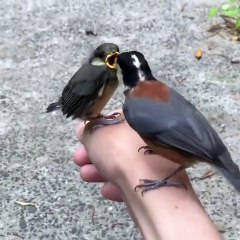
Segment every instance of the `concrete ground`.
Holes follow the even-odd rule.
[[[46,0],[38,1],[28,0],[22,1],[11,0],[0,2],[0,113],[0,155],[1,159],[0,172],[0,239],[52,240],[139,239],[140,235],[134,226],[123,204],[117,204],[103,199],[100,194],[98,184],[88,184],[80,181],[78,168],[72,162],[72,154],[79,145],[74,134],[74,122],[65,119],[60,113],[53,115],[44,114],[45,107],[59,96],[64,86],[91,50],[102,42],[113,42],[119,44],[121,50],[140,50],[146,55],[155,75],[176,89],[195,104],[206,116],[220,134],[232,154],[233,159],[240,165],[240,65],[230,63],[230,59],[240,56],[240,45],[217,35],[211,37],[207,30],[211,23],[207,21],[208,1],[190,1],[191,4],[184,5],[184,1],[154,0],[145,0],[79,1],[75,0],[63,1]],[[226,240],[240,240],[240,196],[219,174],[204,180],[195,179],[192,184],[210,216],[222,232]],[[122,106],[121,87],[106,110]],[[199,177],[210,168],[204,165],[199,166],[189,170],[190,175]],[[194,53],[199,48],[204,49],[203,58],[199,61],[194,58]],[[14,201],[33,202],[36,206],[21,206]],[[84,30],[93,30],[98,36],[87,36]],[[91,218],[95,208],[94,220]]]

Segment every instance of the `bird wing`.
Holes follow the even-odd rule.
[[[74,114],[73,118],[80,117],[84,113],[90,110],[96,99],[101,88],[105,85],[108,75],[108,71],[107,67],[103,66],[94,66],[90,64],[85,64],[75,73],[66,86],[63,91],[61,99],[62,107],[63,114],[66,114],[68,118]]]
[[[170,89],[171,99],[167,102],[162,102],[144,98],[132,97],[126,98],[123,108],[123,111],[127,121],[132,128],[138,132],[140,136],[144,137],[156,143],[167,145],[194,155],[205,160],[213,161],[221,152],[226,151],[226,148],[216,132],[205,118],[192,104],[179,94],[172,89]]]

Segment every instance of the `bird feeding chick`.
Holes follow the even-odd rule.
[[[51,104],[46,109],[47,113],[60,109],[67,118],[72,116],[72,120],[78,118],[85,121],[94,120],[94,125],[111,125],[122,121],[123,119],[120,113],[115,113],[108,116],[104,116],[100,113],[110,99],[117,88],[119,82],[117,76],[117,58],[119,54],[119,47],[112,43],[105,43],[98,46],[93,52],[86,63],[82,65],[78,71],[73,76],[62,91],[62,94],[58,101]]]
[[[147,145],[143,147],[146,153],[151,152],[159,155],[178,164],[178,168],[165,178],[160,180],[145,179],[141,179],[141,184],[137,185],[135,190],[141,189],[142,193],[165,186],[185,187],[180,183],[175,183],[168,180],[182,170],[198,162],[205,162],[217,168],[239,192],[240,190],[240,172],[238,166],[234,163],[228,150],[217,133],[203,115],[192,104],[176,91],[162,82],[157,80],[153,75],[147,61],[142,53],[135,51],[121,53],[118,57],[118,63],[123,75],[123,82],[129,89],[125,91],[125,101],[123,105],[123,111],[125,119],[128,123],[139,135]]]

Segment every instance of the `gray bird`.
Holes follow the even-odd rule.
[[[51,104],[46,109],[47,113],[60,109],[67,118],[70,117],[73,119],[79,118],[86,121],[88,120],[99,119],[101,125],[107,125],[114,123],[113,119],[119,114],[117,113],[105,117],[101,115],[101,111],[110,99],[118,86],[117,69],[118,67],[117,62],[117,58],[119,54],[119,47],[112,43],[105,43],[100,45],[94,50],[87,63],[83,64],[79,70],[75,73],[63,90],[62,95],[58,100],[58,101]]]
[[[234,163],[230,154],[227,148],[217,133],[203,115],[197,109],[197,108],[176,91],[154,77],[149,66],[147,61],[142,53],[135,51],[121,53],[118,57],[118,64],[122,71],[124,84],[130,88],[124,92],[126,97],[123,107],[123,111],[125,118],[128,123],[139,135],[143,139],[147,146],[142,147],[139,149],[145,149],[145,153],[156,153],[178,164],[180,166],[164,179],[158,180],[142,179],[142,184],[136,186],[135,190],[141,188],[143,193],[164,186],[173,186],[182,187],[182,183],[172,183],[167,180],[182,170],[198,162],[204,162],[215,166],[230,182],[240,193],[240,171],[238,166]]]

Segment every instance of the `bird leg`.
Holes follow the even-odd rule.
[[[97,117],[97,118],[92,121],[92,125],[90,129],[90,133],[91,133],[95,130],[101,127],[106,126],[118,124],[123,122],[125,119],[123,115],[119,113],[113,113],[113,114],[106,116]]]
[[[143,183],[138,185],[134,188],[135,193],[138,189],[142,189],[141,193],[143,197],[143,194],[151,190],[154,190],[161,187],[166,186],[182,188],[185,188],[186,190],[186,186],[184,184],[180,183],[173,183],[168,181],[168,180],[179,172],[184,169],[184,166],[181,166],[179,167],[167,177],[162,180],[156,180],[142,179],[138,180]]]
[[[121,116],[121,113],[117,112],[115,112],[109,115],[103,116],[105,115],[101,116],[105,119],[113,119],[117,117]]]
[[[143,146],[139,148],[138,151],[139,153],[143,148],[144,150],[144,155],[153,154],[155,154],[153,150],[152,150],[147,146]]]
[[[102,114],[100,114],[95,117],[88,117],[88,119],[84,121],[84,125],[85,124],[89,121],[92,121],[98,119],[111,119],[109,120],[114,119],[117,117],[122,115],[120,114],[122,113],[116,112],[109,115],[106,115],[106,116]]]

